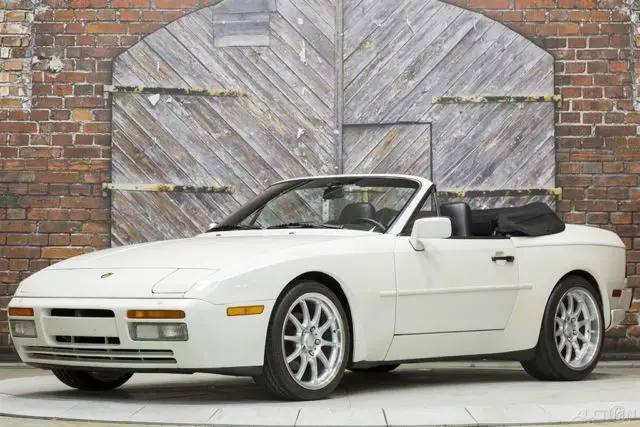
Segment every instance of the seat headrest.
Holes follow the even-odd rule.
[[[345,206],[342,211],[339,219],[340,223],[347,224],[351,223],[354,219],[361,218],[373,218],[376,212],[374,207],[371,203],[365,202],[359,203],[352,203]]]
[[[471,210],[469,205],[464,202],[451,202],[440,205],[441,214],[450,218],[452,223],[452,235],[463,237],[471,236]]]

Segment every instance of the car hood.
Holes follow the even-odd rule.
[[[209,233],[186,239],[172,240],[125,246],[98,251],[69,259],[53,265],[31,276],[22,282],[15,295],[20,297],[113,298],[146,298],[161,295],[165,296],[173,294],[177,297],[192,288],[195,283],[208,277],[220,270],[238,263],[244,263],[253,258],[338,239],[351,238],[371,234],[357,231],[342,230],[270,230],[266,231],[248,231]]]

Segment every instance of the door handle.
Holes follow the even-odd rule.
[[[515,261],[515,257],[513,256],[493,256],[492,259],[493,262],[495,262],[499,260],[503,260],[509,263],[513,263]]]

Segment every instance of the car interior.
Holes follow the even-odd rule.
[[[440,215],[450,218],[452,226],[452,239],[505,239],[513,236],[553,234],[564,230],[564,224],[548,206],[540,202],[517,207],[513,207],[472,210],[468,203],[461,201],[455,201],[440,204]],[[384,208],[377,211],[371,203],[365,202],[347,204],[343,209],[339,218],[339,224],[350,224],[363,223],[363,219],[373,220],[388,228],[400,212],[389,208]],[[436,216],[436,211],[419,211],[407,223],[401,235],[410,235],[415,220],[422,218]]]

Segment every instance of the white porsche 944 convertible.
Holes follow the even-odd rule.
[[[542,202],[514,208],[473,210],[464,202],[439,203],[435,185],[423,178],[397,175],[342,175],[292,179],[276,183],[224,221],[193,238],[147,243],[98,251],[57,263],[27,278],[20,285],[8,308],[11,335],[21,359],[27,364],[51,370],[65,385],[84,390],[104,390],[119,387],[137,372],[207,372],[252,377],[269,391],[287,400],[308,400],[326,397],[337,387],[346,370],[370,373],[388,372],[403,363],[448,359],[491,358],[520,361],[526,372],[541,380],[580,380],[591,372],[600,357],[605,331],[621,322],[632,298],[625,282],[625,246],[616,234],[602,229],[565,224]]]

